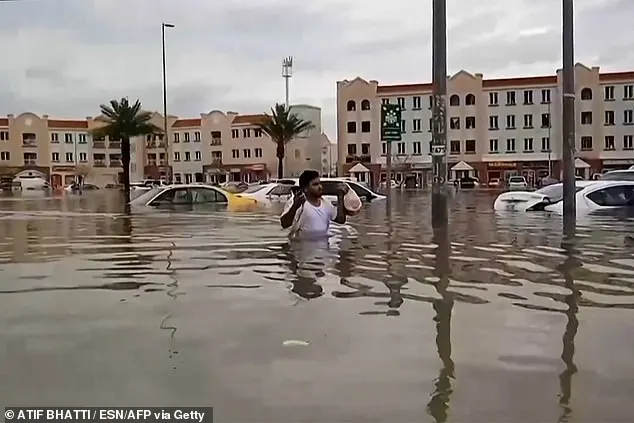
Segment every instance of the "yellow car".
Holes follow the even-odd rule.
[[[226,205],[228,211],[249,211],[257,208],[259,204],[257,200],[238,194],[234,194],[226,191],[221,188],[214,186],[202,184],[173,184],[175,185],[160,186],[144,192],[130,202],[131,206],[142,206],[154,208],[166,208],[182,206],[209,205]]]

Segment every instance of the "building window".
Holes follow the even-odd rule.
[[[52,155],[52,161],[55,162],[59,162],[60,157],[59,152],[53,152]]]
[[[476,103],[476,96],[470,93],[466,95],[465,100],[465,105],[469,106],[470,105],[475,105]]]
[[[403,111],[404,109],[405,111],[405,98],[403,97],[398,97],[397,99],[397,103]]]
[[[87,153],[83,152],[80,152],[79,155],[79,161],[82,162],[87,162]]]
[[[85,134],[78,134],[78,140],[79,144],[86,144],[87,142],[87,135]]]
[[[530,114],[525,114],[524,117],[524,129],[529,129],[533,128],[533,116]]]
[[[387,155],[387,144],[386,142],[382,142],[381,145],[382,151],[382,155]]]
[[[365,99],[361,101],[361,110],[369,110],[371,109],[369,100]]]
[[[368,143],[362,143],[361,146],[361,154],[364,155],[369,155],[370,153],[370,144]]]
[[[412,109],[415,110],[419,110],[422,108],[421,105],[422,104],[420,96],[415,96],[413,97],[412,98],[412,102],[413,106]]]
[[[458,140],[451,140],[450,143],[450,154],[459,154],[460,152],[460,141]]]
[[[356,122],[352,121],[348,122],[347,123],[347,133],[356,133]]]
[[[490,92],[489,95],[489,105],[492,106],[496,106],[499,104],[498,101],[498,93],[496,92]]]
[[[626,150],[630,150],[634,149],[634,137],[631,135],[625,135],[623,138],[623,149]]]
[[[51,143],[59,143],[59,134],[57,133],[51,133]]]
[[[405,142],[398,142],[397,145],[397,153],[398,155],[402,155],[406,154]]]
[[[382,98],[382,104],[389,104],[390,102],[389,98]]]
[[[250,158],[251,156],[251,150],[249,149],[243,149],[243,157],[246,158]]]
[[[199,131],[195,131],[194,134],[194,141],[196,142],[200,142],[201,140],[201,133]]]
[[[187,162],[191,161],[191,153],[189,152],[185,152],[184,155],[184,161]]]
[[[232,138],[235,139],[239,138],[239,130],[237,129],[233,129],[231,130]]]
[[[348,144],[347,147],[348,154],[349,156],[353,156],[357,154],[357,148],[356,144]]]
[[[498,116],[489,116],[489,130],[497,130],[499,129]]]
[[[195,161],[200,161],[202,160],[201,153],[200,151],[195,151]]]
[[[524,103],[525,105],[529,105],[533,104],[533,91],[531,90],[525,90],[523,94],[524,96]]]
[[[180,137],[179,133],[174,133],[173,140],[174,143],[179,143],[180,141]]]
[[[629,109],[630,110],[624,110],[624,125],[631,125],[634,123],[633,120],[633,110]]]
[[[254,131],[254,136],[255,138],[259,138],[263,136],[263,132],[262,129],[258,128],[255,128]]]
[[[406,122],[405,120],[401,120],[401,132],[404,133],[406,132]]]
[[[73,134],[71,133],[66,133],[65,136],[65,143],[70,144],[74,143],[73,142]]]
[[[476,153],[476,141],[473,139],[469,139],[465,141],[465,153],[469,154],[473,154]]]
[[[508,106],[512,106],[516,105],[516,100],[515,91],[510,91],[506,92],[506,98],[507,96],[506,105]]]
[[[588,136],[584,136],[582,137],[581,138],[581,150],[584,151],[592,150],[593,146],[592,145],[592,137]]]
[[[605,86],[604,91],[604,100],[609,101],[613,101],[614,99],[614,86]]]
[[[550,103],[551,101],[551,90],[549,89],[542,89],[541,92],[541,102],[545,104]]]
[[[622,88],[624,88],[624,92],[623,99],[626,100],[630,100],[634,99],[634,86],[632,85],[626,85]]]
[[[471,116],[467,116],[465,122],[466,129],[475,129],[476,125],[476,121],[475,117]]]
[[[262,148],[255,148],[254,150],[254,154],[256,158],[260,158],[263,157],[263,152]]]
[[[607,150],[615,150],[615,141],[614,136],[605,136],[604,149]]]
[[[73,154],[72,152],[68,152],[66,153],[65,154],[65,161],[68,162],[73,162]]]
[[[583,88],[581,91],[581,100],[585,100],[584,101],[588,100],[592,100],[593,94],[591,89],[589,88]]]
[[[361,124],[361,132],[364,133],[369,133],[371,130],[371,122],[369,121],[362,121]]]
[[[174,161],[176,162],[180,162],[180,152],[174,152]]]
[[[489,142],[489,152],[492,153],[497,153],[499,150],[498,139],[490,139]]]
[[[9,132],[7,131],[0,131],[0,141],[8,141],[9,139]]]
[[[541,127],[544,128],[550,128],[551,123],[550,120],[550,114],[548,113],[543,113],[541,116]]]
[[[604,112],[605,118],[605,123],[604,123],[606,126],[610,126],[614,125],[614,120],[615,122],[614,115],[614,111],[608,110]]]
[[[515,140],[514,138],[510,138],[506,140],[506,152],[509,153],[513,153],[516,151]]]
[[[524,152],[533,152],[533,138],[525,138],[524,141]]]
[[[0,152],[0,160],[5,161],[9,161],[10,159],[10,152],[2,151],[4,152]]]
[[[184,135],[184,141],[182,142],[186,143],[189,143],[190,141],[190,134],[189,132],[185,132]]]
[[[541,151],[544,152],[550,152],[550,138],[548,137],[542,137],[541,142]]]
[[[587,111],[581,113],[581,124],[584,125],[592,125],[592,112]]]
[[[461,129],[460,128],[460,118],[458,117],[454,117],[450,118],[450,129],[455,130]]]
[[[413,122],[413,132],[421,132],[421,119],[414,119]]]
[[[515,115],[507,115],[506,118],[506,129],[514,129],[516,128],[515,123]]]
[[[416,155],[421,155],[422,153],[422,145],[420,141],[417,141],[413,142],[413,154]]]
[[[347,102],[347,111],[356,111],[356,102],[351,100]]]
[[[243,137],[246,138],[250,138],[251,136],[251,129],[249,128],[244,128],[243,131]]]
[[[232,158],[236,159],[239,158],[239,150],[237,149],[232,149]]]
[[[460,97],[457,95],[455,94],[450,97],[450,106],[459,106],[460,104]]]

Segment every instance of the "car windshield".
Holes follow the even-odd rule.
[[[155,187],[147,191],[143,191],[140,195],[136,197],[131,200],[130,204],[145,204],[157,194],[165,189],[165,187]]]
[[[266,188],[268,186],[264,185],[252,185],[254,186],[250,186],[242,193],[254,193],[262,190]]]
[[[549,185],[540,189],[534,192],[543,195],[549,199],[551,203],[555,203],[561,201],[563,198],[563,183],[559,183],[555,184]],[[585,187],[583,186],[576,185],[575,192],[581,191]]]
[[[511,177],[509,178],[509,182],[513,183],[518,182],[523,182],[525,181],[523,177],[519,176],[521,177]]]

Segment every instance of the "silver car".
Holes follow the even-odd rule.
[[[525,177],[521,176],[511,176],[508,180],[508,189],[511,190],[526,190],[528,187],[527,181],[526,181]]]

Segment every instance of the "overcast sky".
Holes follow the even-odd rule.
[[[0,115],[27,111],[59,117],[83,117],[98,114],[98,105],[112,98],[140,98],[145,108],[162,111],[160,25],[163,20],[177,26],[167,32],[168,70],[168,112],[186,118],[216,109],[248,113],[266,112],[276,101],[284,101],[284,84],[281,74],[281,59],[291,54],[295,59],[294,77],[291,81],[291,102],[322,106],[324,129],[334,142],[336,81],[359,76],[388,84],[430,81],[431,69],[431,0],[125,0],[0,0]],[[485,78],[553,73],[561,64],[561,0],[448,0],[448,65],[450,74],[462,69],[483,73]],[[610,72],[634,69],[633,27],[634,4],[632,0],[576,0],[576,61]]]

